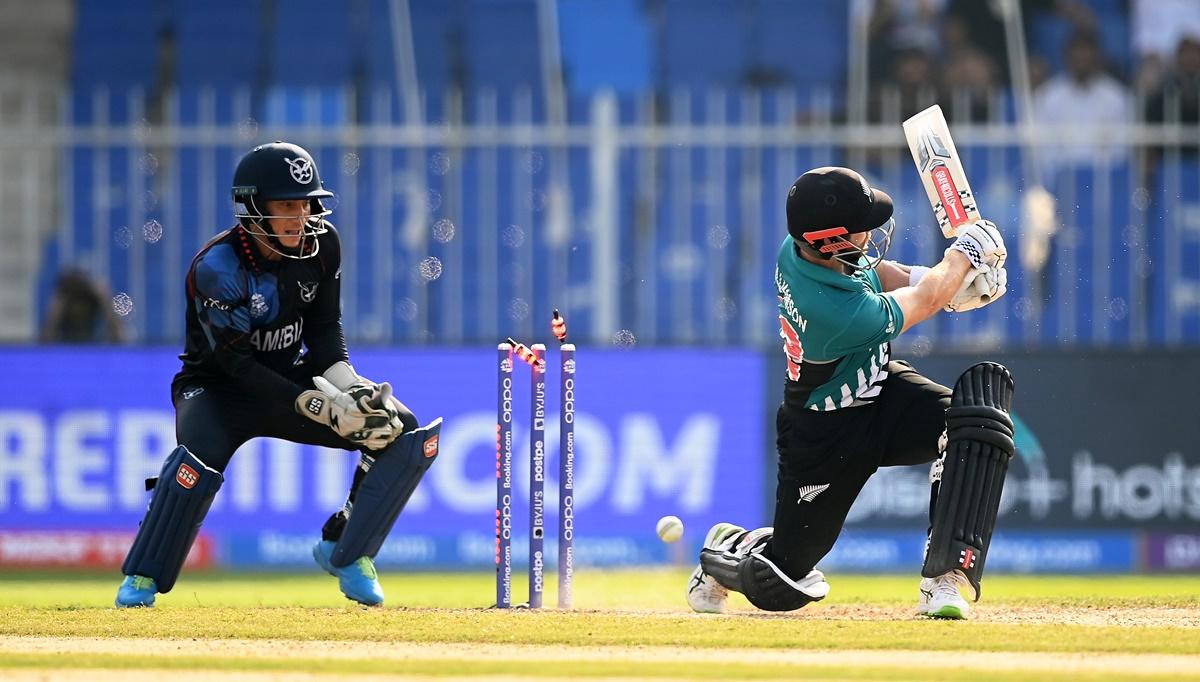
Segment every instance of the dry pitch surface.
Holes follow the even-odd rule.
[[[305,575],[239,576],[186,576],[155,610],[117,611],[108,607],[117,581],[111,576],[0,576],[0,680],[190,680],[473,679],[768,679],[1055,680],[1200,679],[1200,577],[1039,578],[992,575],[969,623],[929,622],[912,615],[916,580],[910,577],[832,576],[834,591],[825,602],[791,614],[761,614],[737,597],[724,616],[691,615],[681,597],[687,571],[656,570],[581,574],[576,587],[577,611],[505,612],[478,608],[492,586],[487,574],[385,576],[391,602],[406,594],[408,605],[368,610],[341,601],[332,580]]]

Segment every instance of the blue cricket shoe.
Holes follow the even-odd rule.
[[[331,558],[336,542],[323,540],[313,545],[313,556],[317,564],[329,574],[339,578],[339,587],[346,598],[367,606],[381,605],[384,600],[384,593],[378,579],[377,573],[371,558],[365,555],[347,566],[339,568],[332,565]]]
[[[157,587],[155,581],[151,578],[139,575],[125,576],[119,588],[115,603],[116,607],[123,608],[153,607],[156,599]]]

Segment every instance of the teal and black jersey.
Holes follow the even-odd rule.
[[[784,403],[794,409],[833,410],[871,402],[878,397],[887,374],[884,368],[890,358],[890,341],[900,334],[904,323],[902,310],[892,296],[883,292],[878,275],[874,270],[843,274],[804,260],[797,251],[792,238],[788,235],[780,246],[775,274],[779,304],[781,331],[788,363]]]

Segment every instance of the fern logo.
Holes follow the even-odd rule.
[[[813,485],[801,486],[799,489],[799,497],[797,503],[804,502],[811,502],[821,493],[830,487],[830,484],[820,484],[818,485]]]

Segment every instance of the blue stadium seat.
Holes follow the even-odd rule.
[[[118,91],[134,85],[148,87],[154,83],[159,56],[159,35],[164,19],[156,10],[158,3],[154,0],[130,0],[114,3],[101,0],[78,0],[72,58],[72,84],[79,91],[86,91],[102,84]]]
[[[838,94],[839,105],[845,85],[847,52],[846,46],[849,36],[849,8],[843,0],[809,0],[802,2],[787,0],[758,0],[749,4],[753,9],[752,22],[754,39],[746,44],[746,66],[767,76],[775,74],[782,79],[780,85],[797,88],[802,92],[829,90]]]
[[[351,13],[346,4],[319,0],[289,0],[276,5],[275,15],[267,31],[270,36],[269,65],[269,80],[271,84],[291,87],[304,86],[345,86],[351,80],[353,52],[365,46],[351,34]]]
[[[466,82],[469,89],[488,88],[504,91],[527,88],[540,100],[542,91],[542,74],[539,41],[537,6],[535,0],[477,0],[470,5],[465,28]]]
[[[588,94],[606,87],[625,94],[644,91],[651,87],[652,48],[649,28],[640,0],[574,0],[559,4],[560,40],[564,74],[569,91]]]
[[[671,28],[661,32],[663,43],[661,50],[662,71],[666,80],[658,85],[669,91],[677,88],[696,89],[737,86],[741,81],[747,62],[743,25],[745,21],[744,11],[733,0],[664,0],[662,25]]]
[[[266,29],[260,0],[207,0],[201,4],[184,0],[174,0],[172,17],[177,39],[175,81],[182,86],[213,85],[227,86],[260,84],[262,47]],[[297,49],[319,50],[319,33],[313,32],[295,36]]]
[[[411,57],[415,60],[415,70],[422,97],[421,110],[428,111],[430,120],[437,120],[442,114],[442,95],[449,87],[462,86],[466,73],[464,45],[467,8],[466,0],[413,0],[409,3],[411,31],[413,41]],[[389,120],[397,120],[403,104],[399,97],[416,96],[411,93],[398,93],[400,86],[396,71],[392,24],[388,0],[369,0],[368,29],[364,59],[367,82],[376,89],[382,88],[400,95],[392,97]],[[407,59],[411,56],[402,45],[400,58]],[[366,112],[369,121],[376,118],[373,108]]]

